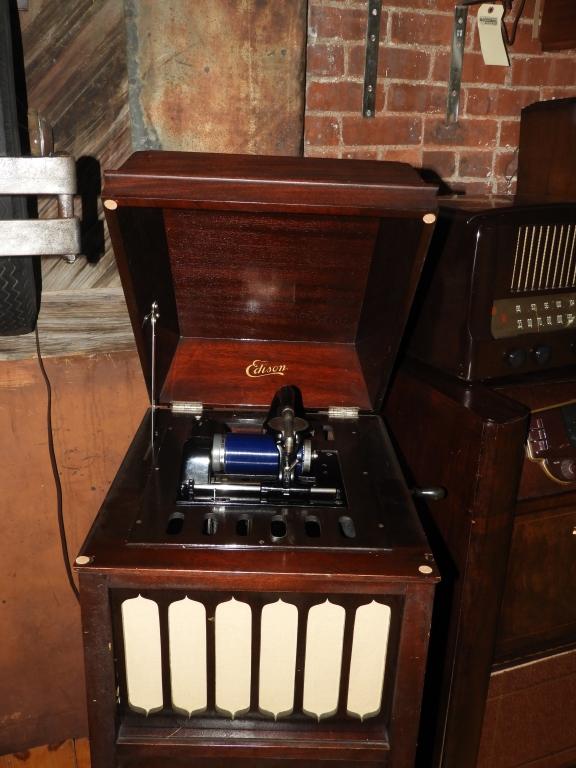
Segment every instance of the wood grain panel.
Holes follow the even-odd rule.
[[[565,508],[553,505],[543,511],[516,516],[509,557],[505,591],[503,598],[495,656],[497,662],[521,658],[531,653],[550,653],[553,649],[573,643],[576,636],[576,603],[573,598],[576,587],[576,505],[573,498]]]
[[[78,193],[74,209],[82,220],[82,254],[72,266],[58,257],[43,257],[42,262],[43,299],[38,322],[46,341],[46,354],[67,354],[90,350],[126,349],[132,346],[131,333],[122,307],[117,305],[90,342],[77,326],[88,316],[94,319],[100,315],[102,296],[89,296],[90,289],[118,291],[120,284],[100,204],[101,168],[118,167],[131,152],[131,142],[127,92],[126,49],[123,3],[118,0],[68,0],[64,3],[53,0],[36,0],[19,14],[27,91],[28,107],[39,111],[53,127],[56,151],[70,153],[77,161]],[[35,356],[33,338],[3,338],[0,359],[18,359]],[[40,217],[57,216],[55,200],[41,197],[38,208]]]
[[[543,51],[552,51],[569,49],[576,46],[576,9],[572,0],[544,0],[539,36]]]
[[[0,768],[75,768],[75,754],[74,741],[70,739],[62,743],[43,746],[5,756],[0,758]]]
[[[0,723],[0,752],[13,752],[41,744],[53,743],[86,733],[81,636],[78,606],[67,583],[58,538],[54,484],[48,459],[46,423],[46,392],[35,360],[0,363],[0,429],[4,437],[0,445],[0,518],[2,522],[1,555],[4,577],[1,590],[0,617],[2,632]],[[75,554],[118,467],[147,403],[138,362],[134,353],[55,359],[45,362],[54,390],[54,434],[63,490],[65,519],[71,558]]]
[[[89,258],[81,258],[72,266],[57,258],[43,259],[43,283],[45,291],[97,287],[118,286],[119,282],[110,245],[106,242],[106,255],[101,259],[94,250],[104,232],[99,199],[100,169],[118,166],[131,152],[127,91],[126,48],[123,4],[117,0],[70,0],[64,3],[53,0],[35,0],[28,11],[20,14],[29,106],[41,112],[53,126],[56,150],[69,153],[77,159],[83,223],[83,247]]]
[[[122,289],[113,287],[73,290],[57,290],[43,293],[42,308],[38,321],[40,341],[43,356],[125,350],[134,350],[135,343]],[[36,355],[34,333],[15,337],[0,337],[0,360],[15,360]]]
[[[574,726],[576,719],[576,651],[571,651],[493,674],[491,678],[477,768],[572,768],[576,763],[576,732]]]
[[[576,158],[572,150],[576,137],[576,98],[570,98],[536,102],[524,108],[521,114],[517,183],[518,194],[553,198],[559,200],[574,200],[576,196]],[[573,17],[572,33],[576,43],[576,5],[568,0],[564,11],[568,13],[568,4]],[[546,12],[553,7],[550,0],[546,4]],[[569,31],[564,23],[558,30]]]
[[[497,628],[498,613],[504,581],[527,418],[527,410],[481,385],[468,385],[423,366],[414,364],[401,367],[392,386],[385,414],[409,473],[409,481],[418,487],[439,486],[446,488],[446,498],[429,505],[422,515],[433,552],[444,577],[439,591],[429,657],[427,691],[424,702],[420,743],[422,765],[462,767],[475,765]]]
[[[57,744],[43,746],[11,754],[0,756],[0,768],[90,768],[89,742],[86,738],[74,740],[70,739]]]
[[[305,406],[309,408],[326,408],[330,406],[351,406],[370,411],[372,405],[368,396],[356,350],[353,344],[269,342],[209,339],[181,339],[160,397],[161,402],[182,401],[195,401],[218,406],[249,406],[267,409],[276,391],[285,384],[298,384],[306,400]],[[258,370],[258,362],[281,369],[280,374],[250,375],[252,369]]]
[[[166,210],[165,217],[169,254],[182,336],[223,338],[295,340],[349,343],[355,341],[357,328],[379,223],[378,218],[315,216],[223,212]]]

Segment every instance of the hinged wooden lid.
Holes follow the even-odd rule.
[[[300,387],[306,407],[353,406],[367,411],[380,408],[435,220],[436,186],[425,184],[411,167],[401,163],[163,152],[144,152],[133,155],[119,170],[105,173],[104,204],[147,385],[151,383],[150,329],[144,321],[154,300],[158,303],[156,373],[158,402],[196,401],[208,406],[267,407],[277,387],[291,383]]]

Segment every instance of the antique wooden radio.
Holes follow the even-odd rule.
[[[573,766],[576,760],[576,706],[573,695],[576,664],[576,629],[574,548],[576,541],[576,209],[567,203],[543,204],[525,199],[482,199],[442,204],[412,329],[408,334],[406,356],[392,387],[384,413],[413,482],[425,484],[432,477],[447,490],[446,498],[425,511],[432,545],[444,579],[433,628],[428,694],[423,721],[421,765],[448,768],[516,768],[520,766]],[[429,434],[443,437],[430,442]]]
[[[364,762],[397,768],[412,768],[436,571],[379,413],[434,223],[435,191],[404,164],[150,152],[135,154],[120,170],[106,174],[104,202],[140,356],[152,403],[77,560],[81,591],[93,768],[174,765],[357,765]]]
[[[410,339],[410,356],[469,381],[492,379],[568,366],[576,362],[575,332],[576,304],[576,207],[568,204],[540,204],[498,198],[481,201],[465,201],[444,206],[437,230],[435,246],[428,265],[432,277],[423,293],[418,322]]]

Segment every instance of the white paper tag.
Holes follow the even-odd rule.
[[[486,65],[509,66],[509,60],[502,33],[502,19],[504,12],[503,6],[490,3],[484,3],[479,8],[477,18],[481,49],[484,61]]]

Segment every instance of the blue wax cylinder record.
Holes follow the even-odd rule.
[[[279,451],[274,438],[268,435],[262,435],[231,433],[224,436],[224,470],[226,474],[246,474],[277,475],[279,467]]]

